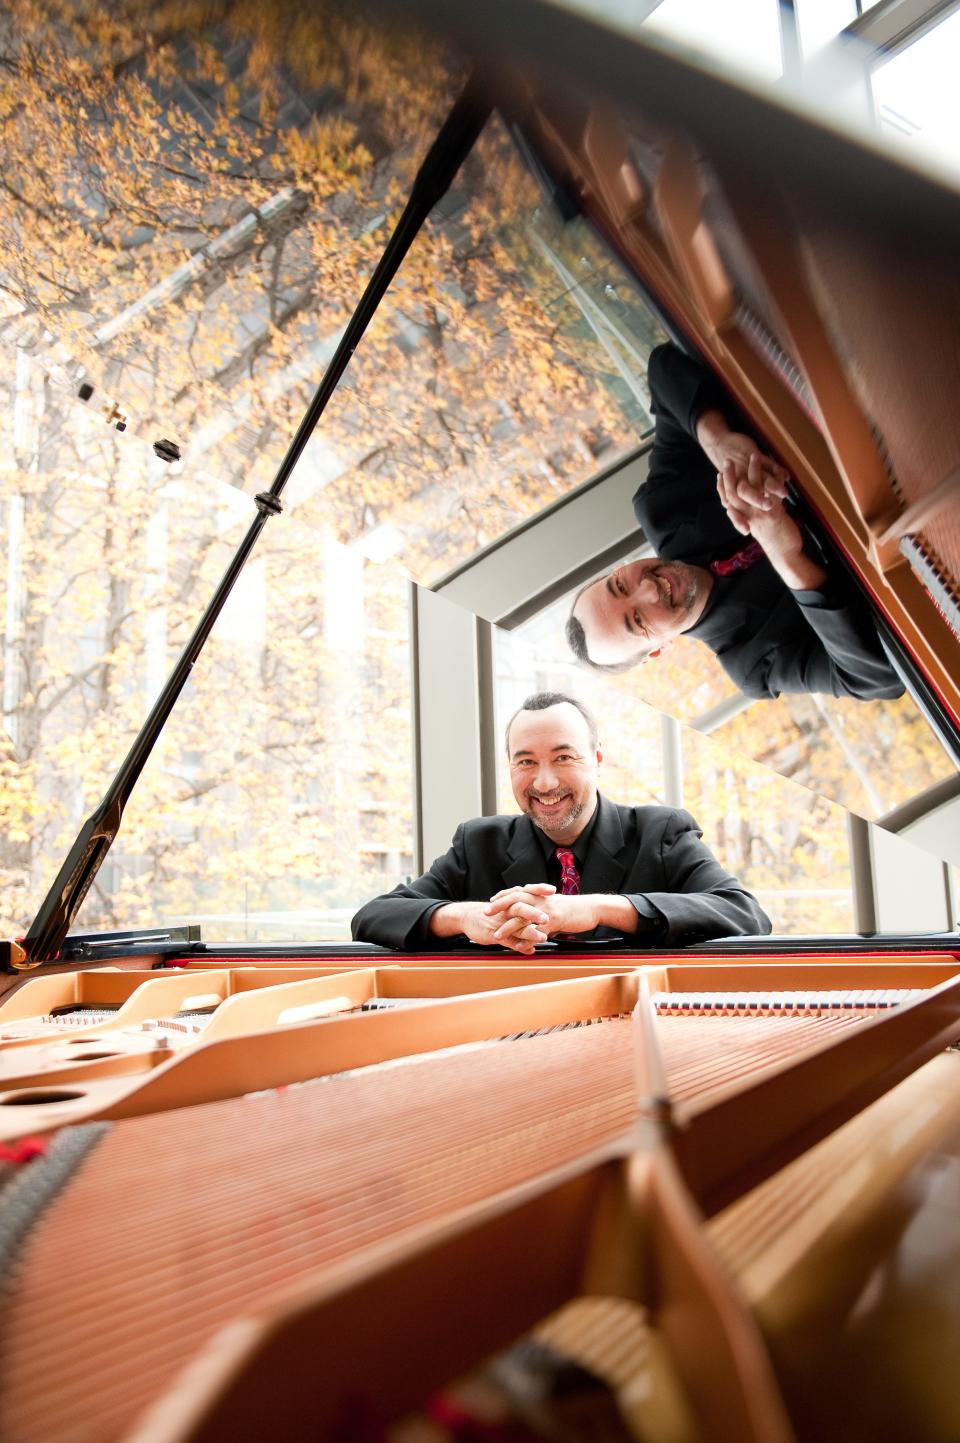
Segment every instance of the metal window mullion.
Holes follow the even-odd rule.
[[[419,587],[411,580],[408,585],[410,656],[411,720],[412,847],[412,862],[414,875],[420,875],[424,869],[423,800],[422,782],[423,776],[423,763],[421,737],[421,703],[419,625]]]
[[[684,807],[684,778],[681,725],[674,717],[661,712],[662,777],[664,801],[666,805],[679,808]]]
[[[858,815],[847,812],[847,825],[855,932],[873,936],[877,931],[878,910],[877,906],[875,869],[870,834],[870,824]]]
[[[496,710],[496,688],[494,646],[494,628],[488,621],[475,617],[476,635],[477,698],[479,731],[479,762],[481,814],[485,816],[497,815],[498,809]]]

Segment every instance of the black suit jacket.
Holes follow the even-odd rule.
[[[651,910],[656,916],[637,936],[642,945],[679,946],[720,936],[769,933],[770,921],[752,896],[714,858],[688,812],[659,806],[623,807],[602,797],[581,876],[581,892],[624,894],[646,916]],[[466,900],[485,901],[505,886],[547,881],[547,862],[531,821],[525,816],[494,816],[471,820],[458,826],[450,850],[421,877],[365,904],[352,919],[353,939],[405,950],[447,945],[428,931],[430,913],[446,902]],[[620,935],[602,927],[590,936],[600,937]]]
[[[827,583],[816,591],[791,591],[765,558],[746,571],[716,579],[704,616],[686,633],[708,644],[741,691],[752,697],[774,697],[783,692],[812,692],[868,698],[901,696],[903,688],[884,653],[868,607],[833,558]],[[656,418],[656,430],[647,479],[634,496],[634,510],[647,538],[662,557],[704,566],[741,550],[747,540],[733,527],[718,497],[714,469],[696,439],[696,422],[706,409],[720,409],[734,429],[750,432],[749,425],[710,373],[672,344],[654,349],[649,362],[649,380]]]

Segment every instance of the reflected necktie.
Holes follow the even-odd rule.
[[[577,895],[580,891],[580,876],[577,869],[573,850],[557,847],[554,852],[561,869],[561,882],[560,889],[561,895]]]
[[[725,576],[748,569],[764,556],[763,548],[757,540],[751,540],[748,544],[728,558],[715,560],[709,563],[709,569],[715,576]]]

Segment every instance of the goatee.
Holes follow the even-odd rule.
[[[549,820],[549,830],[547,821],[539,817],[531,810],[526,813],[532,822],[549,837],[552,832],[564,832],[575,822],[579,819],[584,810],[585,804],[581,801],[573,804],[568,812],[558,817]]]

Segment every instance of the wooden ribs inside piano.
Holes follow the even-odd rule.
[[[531,1328],[615,1386],[630,1437],[781,1440],[826,1437],[823,1407],[809,1396],[819,1369],[846,1367],[866,1391],[871,1347],[892,1364],[891,1312],[920,1319],[925,1284],[945,1339],[960,1330],[960,1304],[933,1260],[958,1261],[960,1226],[948,1205],[960,1154],[960,962],[950,954],[892,958],[684,962],[623,957],[614,965],[451,966],[443,959],[399,959],[384,966],[189,966],[169,972],[94,971],[27,982],[0,1010],[4,1183],[17,1238],[6,1250],[7,1332],[0,1372],[0,1430],[9,1443],[55,1438],[153,1440],[352,1437],[350,1419],[383,1430],[446,1384]],[[845,1438],[891,1437],[922,1396],[927,1438],[957,1436],[960,1411],[938,1384],[925,1393],[923,1359],[910,1351],[883,1432],[860,1427],[855,1397],[844,1404]],[[909,1224],[923,1216],[923,1247]]]

